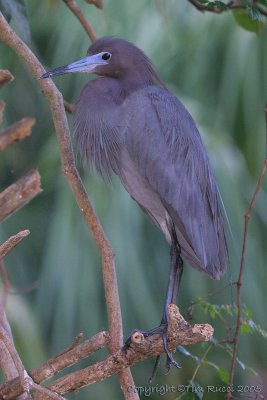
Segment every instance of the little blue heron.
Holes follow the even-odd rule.
[[[88,49],[87,56],[81,60],[52,70],[44,74],[41,79],[74,72],[93,73],[101,77],[88,82],[83,89],[75,108],[74,117],[74,125],[78,148],[82,156],[104,177],[110,178],[112,171],[118,175],[126,190],[142,209],[161,230],[170,246],[171,263],[167,292],[162,319],[160,325],[148,331],[141,331],[144,335],[161,334],[167,356],[167,369],[172,364],[179,367],[167,345],[168,307],[169,303],[176,303],[183,269],[183,260],[196,269],[218,280],[227,269],[228,257],[218,191],[205,149],[194,121],[184,106],[165,86],[154,69],[150,61],[142,51],[128,41],[116,38],[105,37],[97,40]]]

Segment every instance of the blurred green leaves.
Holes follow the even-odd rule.
[[[249,0],[240,0],[240,2],[225,2],[218,0],[196,0],[192,3],[201,11],[208,11],[216,13],[220,13],[231,10],[236,21],[239,26],[251,32],[260,33],[263,27],[263,20],[266,19],[267,13],[267,5],[266,0],[261,0],[253,2]]]
[[[157,70],[168,86],[182,101],[194,116],[205,142],[231,224],[236,243],[229,237],[231,272],[220,282],[214,282],[191,268],[185,268],[179,306],[185,318],[188,306],[193,300],[219,289],[237,276],[243,228],[243,216],[253,193],[264,155],[265,137],[264,105],[266,101],[267,78],[266,23],[258,36],[239,28],[230,12],[220,14],[197,12],[187,1],[163,0],[159,9],[149,0],[106,0],[103,12],[79,0],[80,5],[99,36],[112,35],[126,38],[141,47],[152,60]],[[30,204],[3,224],[0,231],[0,237],[3,241],[15,231],[28,227],[31,231],[30,238],[7,259],[7,267],[12,285],[21,288],[37,281],[37,289],[18,298],[27,308],[35,335],[33,352],[25,344],[28,333],[16,302],[10,304],[18,347],[27,365],[37,365],[41,358],[46,359],[69,344],[78,332],[83,331],[87,337],[101,329],[107,329],[106,312],[99,257],[66,183],[61,175],[59,155],[50,113],[39,86],[13,52],[0,44],[0,67],[10,69],[17,79],[0,93],[6,102],[5,124],[9,124],[29,113],[38,119],[32,135],[25,143],[17,144],[0,157],[1,185],[6,185],[29,168],[40,168],[44,192]],[[116,253],[116,266],[122,307],[125,336],[134,328],[148,329],[159,323],[166,288],[169,265],[169,249],[162,236],[127,194],[116,179],[108,186],[85,166],[81,168],[86,182],[86,187]],[[265,308],[266,264],[267,195],[265,181],[250,219],[247,254],[242,291],[244,331],[240,339],[240,355],[236,377],[237,382],[245,382],[248,374],[254,374],[257,380],[257,368],[266,366],[266,312]],[[88,38],[79,24],[61,1],[44,1],[28,1],[31,34],[39,57],[50,68],[83,57],[89,45]],[[211,305],[194,314],[195,322],[210,322],[215,326],[216,338],[225,338],[225,331],[222,327],[222,319],[236,318],[230,289],[208,298]],[[185,383],[189,381],[207,346],[185,348],[191,356],[176,355],[182,367],[179,371],[173,370],[167,376],[163,366],[156,379],[156,383]],[[204,361],[196,379],[202,386],[223,383],[217,369],[228,370],[232,346],[226,346]],[[122,399],[120,389],[115,378],[79,392],[79,399],[99,398]],[[73,75],[66,78],[56,78],[55,82],[67,100],[75,102],[88,76]],[[146,384],[155,360],[149,360],[133,368],[137,386]],[[204,394],[205,400],[217,400],[216,394]],[[195,399],[195,394],[188,392],[188,397]],[[159,400],[155,394],[150,400]],[[249,320],[256,321],[252,327]],[[248,325],[252,333],[246,332]],[[88,361],[92,362],[102,354]]]
[[[0,10],[6,18],[8,22],[13,21],[17,27],[22,36],[24,40],[28,43],[30,42],[30,29],[29,25],[27,8],[27,4],[25,0],[0,0]]]
[[[245,8],[247,9],[241,10],[237,9],[232,11],[234,17],[237,23],[243,28],[249,31],[257,33],[257,34],[260,33],[263,28],[263,23],[262,19],[263,17],[262,15],[256,7],[250,5]]]

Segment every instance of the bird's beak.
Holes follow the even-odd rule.
[[[108,62],[104,60],[100,57],[100,54],[94,54],[96,55],[89,56],[82,59],[73,63],[69,64],[59,67],[47,72],[40,76],[40,79],[50,78],[51,77],[65,74],[70,73],[82,72],[85,73],[92,73],[94,72],[96,67],[108,64]]]

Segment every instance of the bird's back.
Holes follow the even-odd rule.
[[[157,196],[166,211],[165,216],[166,225],[169,226],[168,217],[175,223],[178,239],[182,249],[182,254],[189,264],[201,271],[206,273],[215,279],[219,279],[222,274],[226,271],[228,262],[227,249],[217,187],[201,137],[191,116],[179,100],[168,91],[155,85],[152,85],[134,93],[126,100],[129,104],[126,108],[131,110],[127,118],[126,137],[125,145],[132,161],[142,178],[151,187],[153,200]],[[147,209],[148,214],[153,215],[153,209]],[[165,228],[161,222],[161,228]]]

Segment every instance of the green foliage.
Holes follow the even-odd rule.
[[[27,4],[25,0],[0,0],[0,10],[8,21],[8,22],[13,21],[22,35],[23,39],[27,42],[31,41],[30,40],[30,32],[28,16],[27,9]]]
[[[243,216],[254,189],[264,154],[264,134],[265,130],[263,108],[267,98],[264,91],[265,73],[267,69],[266,25],[258,37],[239,28],[230,14],[225,12],[220,16],[209,13],[197,13],[191,5],[173,0],[159,1],[162,8],[156,8],[154,2],[139,0],[115,0],[105,2],[105,12],[100,12],[80,1],[80,5],[99,36],[110,35],[121,36],[134,42],[146,52],[169,88],[182,100],[196,120],[204,139],[232,227],[237,245],[229,237],[232,276],[238,275],[239,252],[243,231]],[[50,114],[40,89],[27,70],[12,52],[0,44],[0,56],[1,68],[8,68],[15,76],[15,81],[0,93],[6,104],[5,125],[27,115],[36,117],[37,123],[30,138],[7,150],[0,158],[1,188],[5,187],[33,167],[40,168],[44,192],[2,225],[0,232],[1,242],[19,229],[31,228],[31,236],[14,251],[6,261],[11,282],[17,288],[23,289],[33,282],[37,282],[37,289],[21,295],[26,305],[34,335],[30,335],[20,316],[17,305],[11,303],[12,321],[16,342],[27,366],[35,366],[70,344],[76,334],[82,330],[87,338],[101,329],[108,329],[99,258],[68,187],[60,174],[60,160]],[[117,180],[109,187],[85,167],[86,184],[90,196],[116,253],[116,265],[122,309],[125,336],[134,328],[150,328],[159,322],[167,280],[169,250],[162,237],[127,195]],[[262,305],[265,301],[266,263],[267,252],[266,243],[266,182],[264,182],[250,220],[242,296],[248,307],[242,305],[242,330],[239,348],[238,367],[235,374],[237,382],[245,382],[248,374],[259,380],[258,372],[249,366],[265,366],[267,357],[264,325],[266,311]],[[177,358],[182,367],[179,371],[172,370],[168,376],[164,374],[164,359],[155,383],[199,382],[204,389],[207,384],[224,384],[232,355],[232,345],[225,343],[220,345],[220,339],[226,339],[224,321],[232,327],[235,323],[236,307],[229,304],[232,295],[226,290],[210,300],[215,304],[204,304],[194,322],[202,323],[210,319],[215,328],[216,338],[210,343],[186,348],[183,356],[177,352]],[[45,65],[52,68],[82,57],[90,44],[78,22],[60,1],[29,1],[28,5],[33,39],[36,52]],[[186,316],[186,310],[193,299],[204,296],[229,282],[229,273],[220,283],[214,282],[198,272],[186,267],[181,287],[180,302],[181,312]],[[78,399],[96,398],[123,399],[118,384],[111,376],[109,380],[82,390]],[[67,100],[74,102],[88,77],[75,75],[54,80]],[[150,360],[132,368],[137,386],[147,383],[154,361]],[[29,336],[35,350],[28,349],[25,342]],[[205,400],[220,400],[215,394],[205,396]],[[196,394],[191,392],[182,398],[197,399]],[[97,354],[89,362],[103,357]],[[158,400],[158,396],[151,395],[150,400]],[[9,2],[1,0],[1,7]],[[191,379],[198,367],[196,376]]]
[[[244,10],[237,9],[232,11],[234,17],[236,21],[240,26],[246,30],[257,33],[257,34],[260,33],[263,28],[262,16],[256,8],[248,5]]]
[[[265,17],[263,12],[267,13],[267,10],[259,8],[259,3],[264,5],[266,8],[266,0],[261,0],[252,4],[250,0],[242,0],[240,8],[232,9],[232,12],[237,24],[246,30],[253,32],[258,33],[263,29],[263,20]],[[218,12],[223,12],[231,10],[231,3],[218,0],[199,0],[199,3],[203,4],[207,10]]]
[[[203,354],[200,358],[181,346],[177,347],[182,354],[195,360],[196,364],[195,370],[189,383],[192,390],[198,398],[199,394],[193,389],[197,388],[195,378],[201,368],[210,367],[215,370],[218,378],[221,382],[228,385],[230,382],[230,378],[229,371],[223,366],[221,366],[207,357],[219,350],[223,350],[231,359],[233,356],[233,349],[230,341],[219,340],[215,336],[211,341],[207,348],[207,343],[202,343],[203,350]],[[205,314],[209,316],[214,323],[217,321],[222,324],[225,331],[225,340],[229,335],[232,330],[232,335],[234,334],[237,312],[237,306],[234,304],[221,305],[209,303],[208,301],[199,298],[190,309],[190,313],[198,306],[204,310]],[[256,332],[266,339],[266,332],[257,324],[252,320],[253,313],[245,304],[241,310],[240,340],[242,340],[242,335],[249,334]],[[257,372],[254,369],[247,365],[237,357],[236,360],[240,368],[251,375],[258,376]],[[177,398],[184,398],[184,394]]]
[[[230,383],[230,377],[229,373],[225,368],[221,367],[218,370],[219,376],[222,382],[228,384]]]

